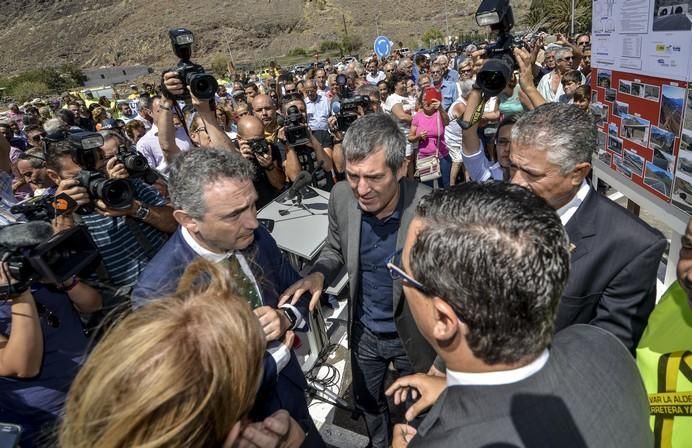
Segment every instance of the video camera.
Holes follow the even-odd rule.
[[[100,262],[100,255],[95,244],[84,226],[77,226],[54,235],[52,226],[44,222],[31,222],[27,223],[13,224],[0,228],[0,260],[7,263],[8,273],[17,283],[0,287],[0,299],[10,297],[27,289],[33,280],[54,284],[63,283],[75,275],[87,273]]]
[[[159,177],[156,171],[151,168],[150,167],[146,158],[140,154],[131,151],[124,145],[120,145],[116,156],[118,161],[124,165],[127,170],[130,177],[142,179],[146,183],[151,185],[155,183]]]
[[[514,37],[510,32],[514,24],[512,9],[508,0],[483,0],[475,14],[477,25],[482,26],[490,26],[490,30],[497,33],[497,39],[495,44],[485,49],[489,58],[477,75],[476,82],[486,97],[493,97],[502,92],[513,75],[513,71],[519,68],[512,51],[516,48],[525,47],[524,42]]]
[[[304,122],[304,116],[295,105],[288,107],[286,114],[284,127],[285,129],[285,135],[287,142],[290,146],[302,146],[310,144],[310,139],[307,126]]]
[[[49,221],[56,217],[56,211],[53,205],[55,198],[53,195],[41,195],[28,198],[14,205],[10,208],[10,212],[15,215],[23,215],[28,221]]]
[[[340,101],[339,110],[336,115],[337,119],[337,124],[339,131],[346,132],[352,123],[358,119],[361,115],[357,107],[361,107],[364,113],[365,114],[369,113],[371,109],[369,96],[363,95],[358,95],[347,98],[345,98]]]
[[[218,84],[215,78],[211,75],[206,73],[205,69],[201,65],[192,63],[190,60],[192,53],[192,45],[194,41],[193,33],[189,30],[184,28],[169,29],[169,37],[175,54],[180,60],[177,65],[170,70],[176,72],[179,78],[183,83],[186,88],[188,85],[192,94],[200,100],[212,100],[218,88]],[[184,100],[191,98],[185,87],[185,93],[174,98]],[[172,96],[165,87],[162,81],[162,90],[168,94],[168,96]]]

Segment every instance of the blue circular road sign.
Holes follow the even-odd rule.
[[[392,49],[391,41],[385,36],[378,36],[374,42],[374,53],[380,58],[388,57]]]

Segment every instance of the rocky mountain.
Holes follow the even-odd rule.
[[[0,62],[0,75],[7,75],[36,67],[73,63],[83,68],[141,63],[156,67],[164,67],[175,63],[167,35],[168,28],[184,26],[192,30],[196,36],[195,59],[203,62],[214,54],[231,52],[237,63],[252,63],[279,57],[294,48],[318,48],[322,41],[340,39],[344,32],[360,36],[367,49],[378,32],[411,47],[418,47],[421,34],[433,27],[450,34],[478,30],[472,16],[480,2],[447,0],[261,0],[249,1],[227,0],[101,0],[94,2],[79,0],[3,0],[0,17],[0,39],[4,43]],[[513,2],[516,18],[521,17],[528,9],[528,0],[517,0]]]

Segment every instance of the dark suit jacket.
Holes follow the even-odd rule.
[[[608,332],[590,325],[574,325],[557,334],[550,349],[549,359],[542,369],[525,379],[514,383],[501,385],[456,385],[449,387],[443,392],[418,428],[417,436],[409,443],[411,448],[462,447],[572,447],[576,448],[599,447],[624,447],[633,448],[654,446],[649,424],[649,409],[647,395],[633,359],[621,343]]]
[[[666,241],[662,234],[648,225],[621,206],[592,190],[567,224],[566,229],[572,246],[570,275],[559,305],[556,321],[556,332],[575,323],[589,323],[607,330],[619,338],[630,351],[634,352],[655,303],[657,272]]]
[[[329,203],[329,229],[326,242],[312,270],[324,274],[326,284],[330,284],[345,263],[349,276],[349,342],[352,329],[354,312],[359,290],[360,231],[361,227],[361,211],[350,187],[347,182],[338,182],[331,192]],[[401,281],[395,281],[393,287],[393,306],[395,323],[413,368],[419,372],[427,372],[436,354],[420,333],[403,296]],[[403,247],[409,225],[415,213],[415,208],[422,197],[431,191],[429,187],[409,179],[402,179],[400,183],[400,193],[403,198],[403,208],[396,246],[397,250]]]
[[[291,351],[291,360],[278,376],[275,362],[269,354],[265,352],[263,379],[253,413],[255,418],[261,419],[280,409],[285,409],[302,424],[305,418],[310,418],[306,407],[304,394],[307,384],[295,354]],[[179,229],[150,262],[142,273],[133,291],[132,300],[134,307],[139,307],[151,300],[174,292],[178,281],[187,266],[197,255],[185,241]],[[278,294],[300,278],[280,251],[274,240],[264,227],[260,226],[255,232],[255,241],[249,248],[243,251],[260,286],[264,305],[276,307],[278,303]],[[309,296],[305,295],[296,306],[307,320]]]

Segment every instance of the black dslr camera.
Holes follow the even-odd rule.
[[[157,181],[158,175],[155,170],[151,169],[145,157],[135,152],[129,151],[125,145],[120,145],[116,156],[118,161],[123,164],[132,178],[139,178],[148,184],[152,185]]]
[[[487,98],[496,96],[504,89],[511,78],[514,70],[519,68],[513,54],[513,49],[525,46],[521,39],[516,39],[510,32],[513,26],[513,15],[509,0],[483,0],[476,13],[476,21],[479,26],[490,26],[491,31],[497,33],[496,43],[485,50],[489,58],[477,75],[476,83]]]
[[[108,208],[119,209],[125,209],[131,206],[134,196],[134,192],[131,183],[126,179],[109,179],[102,172],[83,170],[78,173],[76,178],[81,186],[85,187],[92,200],[101,199]],[[78,213],[84,214],[92,212],[94,208],[93,204],[89,204],[80,206]]]
[[[103,174],[95,170],[97,163],[100,159],[100,149],[104,144],[103,138],[99,133],[85,132],[70,133],[61,131],[46,137],[47,144],[67,140],[71,147],[71,156],[74,162],[83,169],[76,175],[80,185],[86,188],[92,200],[102,199],[109,208],[126,208],[130,206],[134,197],[133,187],[128,179],[109,179]],[[91,213],[94,209],[93,203],[81,206],[77,212],[81,214]]]
[[[27,223],[13,224],[0,228],[0,260],[7,263],[8,273],[17,283],[0,287],[0,299],[5,299],[21,293],[28,288],[33,280],[54,284],[63,283],[75,275],[89,273],[100,261],[100,255],[95,244],[84,226],[77,226],[54,235],[52,226],[45,222],[31,222]]]
[[[270,152],[269,143],[263,138],[257,138],[255,139],[248,140],[248,144],[254,155],[264,156]]]
[[[189,30],[184,28],[178,28],[169,30],[169,37],[175,54],[180,60],[177,65],[170,70],[177,72],[179,79],[183,82],[184,87],[189,86],[191,91],[194,96],[201,100],[212,100],[218,88],[218,84],[215,78],[211,75],[206,73],[205,69],[201,65],[192,63],[190,60],[192,52],[192,45],[194,41],[193,33]],[[175,99],[188,100],[190,96],[186,88],[185,93]],[[162,81],[162,90],[170,96]]]
[[[290,106],[287,110],[285,122],[285,134],[287,142],[290,146],[302,146],[310,144],[310,139],[307,126],[304,122],[304,116],[296,106]]]
[[[370,113],[370,98],[365,95],[359,95],[348,98],[341,99],[339,111],[337,114],[337,124],[339,131],[346,132],[352,123],[358,119],[361,115],[359,112],[358,107],[362,108],[364,114]]]

